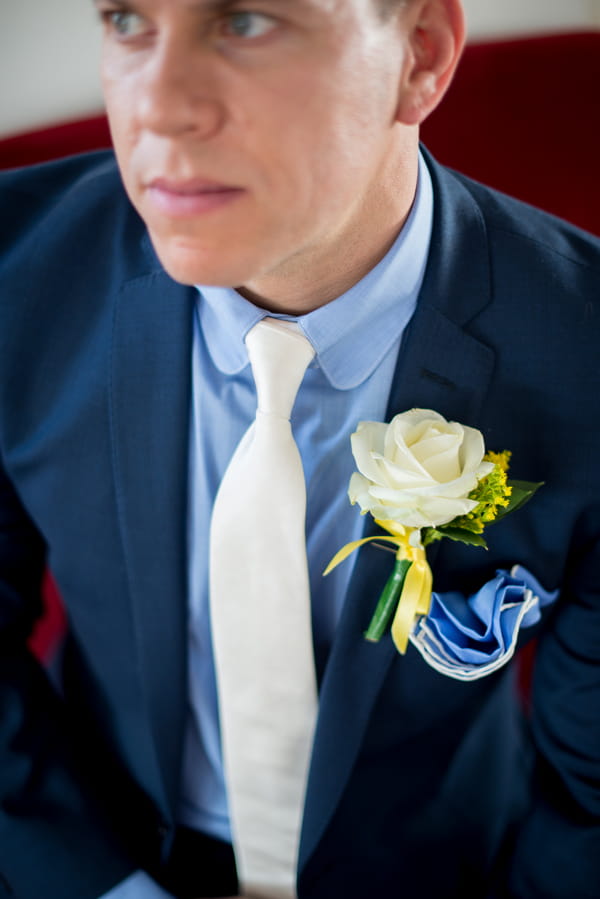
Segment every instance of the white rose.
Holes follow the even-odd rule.
[[[352,450],[358,469],[351,477],[348,494],[352,503],[358,503],[364,513],[369,512],[378,520],[390,520],[409,528],[437,527],[471,511],[478,503],[467,498],[478,482],[493,470],[493,463],[482,461],[485,450],[482,434],[477,430],[445,419],[437,413],[429,410],[413,409],[394,417],[390,423],[361,422],[351,439]]]

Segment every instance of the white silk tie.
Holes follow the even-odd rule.
[[[308,341],[287,322],[265,318],[247,334],[246,343],[256,386],[258,405],[256,418],[238,446],[222,480],[213,508],[210,547],[210,610],[217,679],[222,746],[233,842],[243,895],[287,899],[295,897],[298,846],[317,703],[305,534],[306,491],[302,464],[289,419],[302,378],[314,352]]]

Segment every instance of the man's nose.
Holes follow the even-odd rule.
[[[183,53],[175,47],[166,47],[149,59],[141,75],[138,97],[138,118],[143,127],[162,136],[175,136],[183,134],[195,134],[201,139],[209,139],[221,131],[225,118],[225,107],[213,61],[202,58],[199,51],[192,56]]]

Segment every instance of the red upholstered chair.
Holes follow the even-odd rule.
[[[600,31],[586,33],[566,34],[475,44],[467,47],[450,90],[442,103],[422,128],[423,140],[440,161],[474,178],[562,217],[596,234],[600,234],[600,108],[598,97],[600,78]]]
[[[598,173],[600,158],[600,126],[597,94],[600,81],[600,32],[568,34],[469,44],[447,97],[422,128],[423,140],[439,160],[482,181],[561,216],[600,235],[600,195]],[[0,169],[111,145],[106,120],[100,116],[0,141]],[[45,584],[48,613],[31,640],[35,650],[43,656],[49,653],[65,621],[50,577]]]
[[[107,120],[103,114],[28,132],[0,140],[0,169],[5,169],[33,164],[91,150],[107,148],[111,146],[111,142]]]

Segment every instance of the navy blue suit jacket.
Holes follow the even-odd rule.
[[[515,695],[513,666],[473,683],[456,682],[431,670],[412,648],[400,658],[388,638],[374,646],[361,638],[390,567],[390,555],[368,545],[361,551],[320,688],[320,712],[306,802],[299,866],[299,899],[417,896],[591,899],[600,895],[600,738],[598,729],[600,629],[599,242],[588,235],[431,163],[435,194],[435,218],[430,258],[416,313],[401,346],[388,414],[421,406],[481,429],[489,449],[511,449],[513,477],[547,482],[533,502],[489,531],[489,552],[443,541],[430,553],[437,590],[475,590],[499,568],[521,563],[561,596],[541,622],[530,717],[524,718]],[[144,227],[123,193],[112,155],[96,154],[0,176],[0,644],[0,898],[93,899],[140,865],[154,871],[172,853],[186,703],[186,486],[193,289],[176,284],[161,270]],[[57,691],[26,650],[26,639],[40,610],[39,580],[47,561],[57,580],[70,617],[62,687]]]

